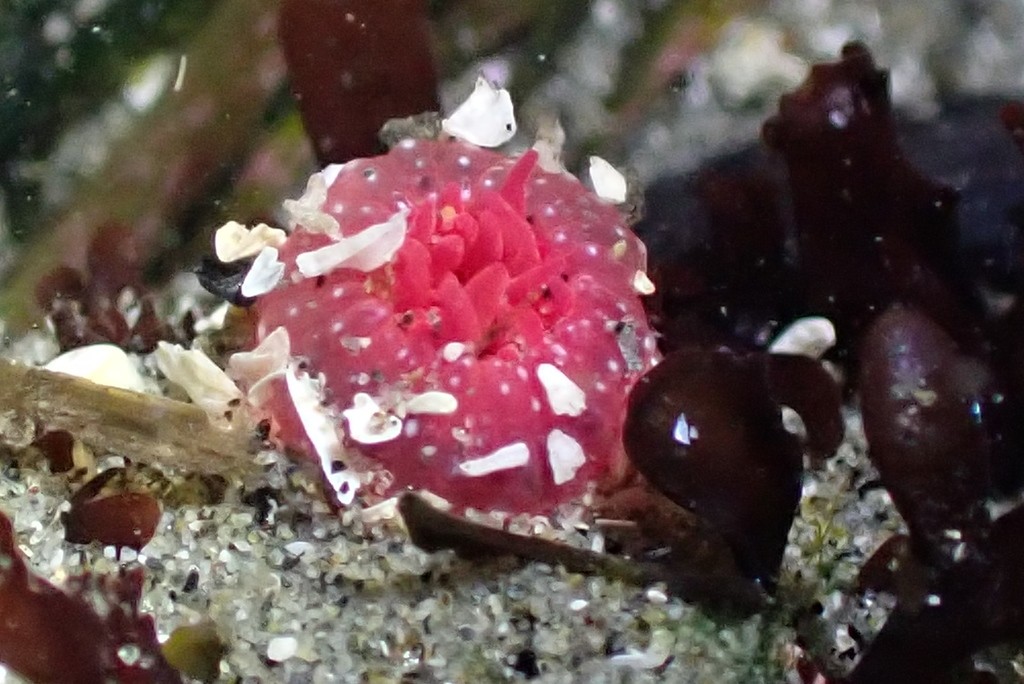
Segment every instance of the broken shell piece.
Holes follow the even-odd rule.
[[[203,352],[197,349],[185,349],[179,345],[160,341],[154,355],[158,368],[169,381],[181,387],[193,402],[214,417],[222,419],[231,408],[239,403],[242,397],[241,392],[231,379]]]
[[[553,480],[556,485],[560,485],[570,481],[574,478],[577,472],[586,462],[585,454],[581,445],[573,437],[556,428],[549,433],[546,441],[549,464],[551,468]]]
[[[509,141],[516,133],[516,125],[511,97],[507,90],[495,88],[486,78],[479,77],[472,93],[450,116],[442,121],[442,130],[452,136],[481,147],[498,147]]]
[[[344,464],[344,448],[338,434],[334,417],[322,404],[320,386],[305,372],[299,373],[295,364],[290,364],[285,374],[286,386],[293,405],[308,439],[312,443],[320,463],[321,470],[333,489],[340,504],[344,506],[351,503],[361,483],[359,476],[347,467],[336,471],[337,464]]]
[[[338,222],[335,218],[322,210],[327,198],[327,190],[329,185],[323,173],[314,173],[308,180],[304,194],[298,200],[286,200],[282,205],[287,217],[288,229],[293,230],[300,225],[305,229],[314,233],[337,234],[340,229]]]
[[[408,226],[406,220],[409,210],[402,210],[392,215],[386,222],[370,226],[360,232],[318,249],[299,254],[296,258],[296,264],[302,275],[308,278],[325,274],[337,268],[348,268],[368,272],[390,262],[404,241]]]
[[[454,395],[441,391],[428,391],[409,398],[405,403],[406,412],[412,414],[428,414],[443,415],[455,413],[458,407],[458,400]]]
[[[607,161],[597,156],[589,156],[589,174],[595,193],[601,198],[617,204],[625,203],[627,197],[627,183],[625,177]]]
[[[215,254],[220,261],[226,263],[248,258],[257,255],[266,247],[280,247],[286,239],[286,234],[283,230],[271,227],[264,223],[260,223],[251,229],[235,221],[230,221],[219,228],[215,233],[214,240]]]
[[[145,381],[134,363],[122,349],[112,344],[95,344],[73,349],[58,356],[45,365],[46,370],[63,373],[85,379],[102,385],[140,392],[145,391]]]
[[[778,334],[769,346],[769,353],[801,355],[815,359],[819,359],[836,344],[836,331],[831,321],[823,317],[810,316],[795,320]]]
[[[460,342],[448,342],[441,350],[442,357],[445,361],[452,362],[456,361],[467,350],[467,345]]]
[[[536,374],[543,387],[551,409],[557,415],[579,416],[586,408],[586,396],[582,389],[553,364],[543,363],[537,367]]]
[[[343,163],[336,163],[325,166],[320,172],[325,184],[326,188],[330,188],[334,183],[340,173],[344,168],[347,165]]]
[[[643,270],[636,270],[632,283],[634,291],[642,295],[650,295],[655,293],[656,289],[654,284]]]
[[[384,500],[368,507],[361,509],[360,516],[364,525],[370,525],[394,519],[398,516],[398,497],[396,496]]]
[[[485,456],[465,461],[459,464],[459,470],[465,475],[472,477],[478,477],[501,471],[523,466],[529,461],[530,453],[528,446],[523,442],[515,442],[515,443],[504,446]]]
[[[614,655],[609,658],[609,662],[614,666],[642,669],[654,669],[664,664],[672,654],[676,641],[675,633],[667,629],[661,628],[653,631],[647,650],[641,650],[630,648],[624,653]]]
[[[550,173],[562,173],[566,172],[563,162],[563,149],[566,137],[564,130],[557,116],[549,114],[543,116],[538,122],[535,142],[532,148],[538,152],[538,167]]]
[[[290,354],[290,336],[284,327],[279,326],[260,342],[258,346],[248,352],[238,352],[232,355],[228,362],[227,373],[233,380],[243,382],[251,388],[261,380],[285,368],[288,362]]]
[[[285,266],[278,258],[278,248],[266,246],[262,249],[242,282],[240,291],[242,296],[246,298],[252,298],[265,294],[273,289],[280,281],[284,274]]]
[[[398,437],[402,430],[402,420],[396,416],[384,411],[371,396],[365,393],[354,394],[352,407],[342,412],[349,426],[348,434],[353,440],[365,444],[375,444],[392,440]]]

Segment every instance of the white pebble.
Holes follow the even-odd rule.
[[[778,334],[769,346],[769,353],[802,355],[814,359],[819,359],[836,344],[836,332],[834,326],[826,317],[810,316],[795,320]]]
[[[277,662],[283,662],[295,656],[298,650],[298,642],[296,638],[291,636],[282,636],[271,639],[267,647],[267,658],[272,661]]]
[[[311,543],[304,541],[295,541],[285,545],[285,550],[290,554],[294,556],[302,556],[313,551],[315,547]]]

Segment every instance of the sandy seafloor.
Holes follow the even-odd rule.
[[[869,639],[882,623],[890,601],[884,596],[853,600],[849,591],[863,559],[902,524],[883,489],[860,486],[876,478],[866,459],[858,414],[850,408],[846,442],[826,467],[806,472],[803,497],[784,562],[776,606],[761,615],[740,622],[722,623],[654,587],[636,587],[538,564],[464,562],[445,554],[428,555],[411,546],[393,520],[365,525],[356,509],[340,517],[327,509],[314,478],[271,451],[260,455],[261,471],[244,482],[229,481],[224,503],[167,505],[156,536],[136,558],[129,551],[120,562],[146,566],[144,610],[155,617],[162,638],[180,624],[212,619],[230,648],[221,664],[222,681],[275,682],[495,682],[525,679],[531,671],[539,682],[780,682],[792,676],[794,617],[818,603],[820,615],[806,630],[817,651],[848,665],[859,648],[850,630]],[[975,2],[971,19],[958,2],[879,3],[804,0],[770,5],[743,30],[787,30],[789,56],[806,61],[833,56],[845,39],[862,37],[875,51],[878,62],[893,69],[894,100],[926,116],[934,113],[936,91],[949,89],[986,93],[1024,93],[1024,5],[1014,2]],[[775,78],[767,59],[767,77],[747,88],[755,103],[729,104],[721,81],[745,62],[726,37],[719,49],[699,61],[690,86],[668,109],[651,116],[635,133],[626,162],[641,179],[692,167],[702,158],[753,138],[780,85],[757,86]],[[36,572],[56,582],[85,568],[98,572],[115,570],[114,550],[65,544],[59,514],[70,490],[64,476],[51,475],[37,462],[0,453],[0,507],[12,516],[18,538]],[[536,95],[558,101],[579,134],[601,125],[600,98],[636,18],[629,2],[596,2],[593,17],[554,78]],[[584,547],[600,546],[599,535],[571,518],[554,520],[547,532]],[[4,354],[39,362],[54,351],[40,335],[8,342]],[[1008,682],[1024,669],[1024,657],[1009,647],[981,657]],[[262,486],[273,489],[277,500],[266,517],[241,495]],[[20,681],[0,668],[0,683]],[[594,49],[609,59],[595,66]],[[792,65],[779,66],[782,82]]]

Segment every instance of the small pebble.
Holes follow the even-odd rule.
[[[271,639],[267,647],[267,658],[272,661],[277,662],[282,662],[291,658],[297,653],[298,647],[298,643],[297,639],[291,636],[282,636]]]

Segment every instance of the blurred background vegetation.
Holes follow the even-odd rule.
[[[277,0],[8,0],[0,4],[0,283],[0,315],[14,331],[32,321],[33,289],[38,278],[60,262],[82,268],[89,238],[106,225],[128,226],[136,234],[155,278],[164,277],[193,262],[206,247],[210,229],[229,217],[241,220],[272,219],[282,199],[294,193],[315,164],[293,101],[277,40]],[[438,0],[420,3],[429,20],[431,41],[445,103],[464,98],[474,75],[481,71],[505,83],[521,103],[566,65],[561,52],[579,48],[578,34],[594,28],[594,16],[605,15],[613,41],[601,49],[631,65],[599,97],[615,111],[628,112],[681,74],[653,75],[649,68],[666,44],[689,55],[706,45],[723,18],[751,4],[740,0],[712,3],[699,0],[642,3],[622,16],[622,2],[521,0]],[[600,148],[610,131],[589,127],[578,147]],[[338,0],[356,9],[361,2]]]
[[[302,0],[0,0],[0,317],[12,332],[34,322],[33,293],[37,280],[60,262],[83,268],[89,239],[107,225],[130,228],[156,281],[191,266],[208,247],[210,230],[227,219],[273,221],[283,198],[295,195],[316,163],[291,92],[276,26],[280,4]],[[895,99],[928,112],[936,93],[983,81],[1012,86],[1023,80],[1024,9],[1012,0],[938,0],[926,3],[740,0],[397,0],[393,4],[425,15],[443,110],[464,99],[479,72],[509,88],[520,111],[521,145],[530,144],[538,117],[559,115],[567,134],[567,164],[574,171],[583,155],[595,152],[635,169],[643,181],[664,170],[681,168],[721,142],[748,143],[779,92],[799,82],[810,60],[832,57],[846,39],[863,39],[892,70]],[[310,0],[363,10],[385,0]],[[404,45],[384,46],[400,55]]]

